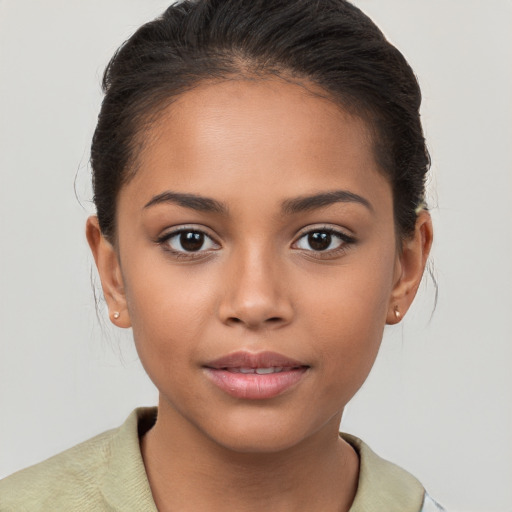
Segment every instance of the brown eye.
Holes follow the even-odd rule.
[[[325,232],[313,232],[308,235],[308,243],[311,248],[316,251],[323,251],[329,248],[331,244],[332,240],[332,234]]]
[[[193,252],[197,251],[201,249],[204,243],[204,238],[205,238],[203,233],[190,231],[191,232],[182,232],[180,235],[180,242],[181,246],[184,250]]]
[[[165,236],[160,242],[168,245],[173,252],[186,254],[187,253],[194,253],[217,249],[220,247],[208,235],[201,231],[193,230],[180,230]]]
[[[346,246],[354,243],[356,239],[340,231],[324,228],[326,229],[314,229],[303,234],[294,244],[294,248],[312,252],[326,252],[333,254],[338,250],[342,249]]]

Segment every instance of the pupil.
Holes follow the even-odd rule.
[[[315,232],[308,235],[308,242],[311,248],[318,251],[322,251],[327,249],[331,243],[331,238],[332,238],[330,233],[322,232]]]
[[[185,250],[190,251],[198,251],[203,246],[204,240],[204,234],[197,232],[185,232],[180,234],[180,241],[181,245]]]

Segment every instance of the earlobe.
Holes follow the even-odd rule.
[[[387,324],[394,324],[399,323],[409,308],[416,294],[423,275],[433,241],[433,229],[430,215],[427,210],[422,210],[418,215],[416,222],[415,230],[412,236],[405,240],[402,245],[402,249],[397,261],[395,272],[395,280],[393,290],[389,302],[387,318]]]
[[[88,218],[86,225],[86,236],[94,258],[97,267],[101,282],[103,293],[108,306],[110,319],[116,326],[126,328],[131,326],[131,323],[128,311],[122,275],[118,257],[114,247],[103,235],[100,229],[98,219],[95,215]]]

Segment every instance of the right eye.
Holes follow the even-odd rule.
[[[220,247],[212,238],[202,231],[191,229],[180,229],[180,230],[169,233],[163,236],[159,241],[160,244],[168,246],[168,250],[171,250],[171,252],[178,253],[184,256],[188,254],[195,254],[218,249]]]

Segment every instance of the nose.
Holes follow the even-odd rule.
[[[228,325],[242,325],[251,330],[274,328],[278,328],[290,323],[293,317],[293,309],[289,289],[283,269],[279,267],[278,259],[271,254],[253,246],[233,255],[225,264],[228,269],[223,296],[219,308],[219,315],[222,322]]]

